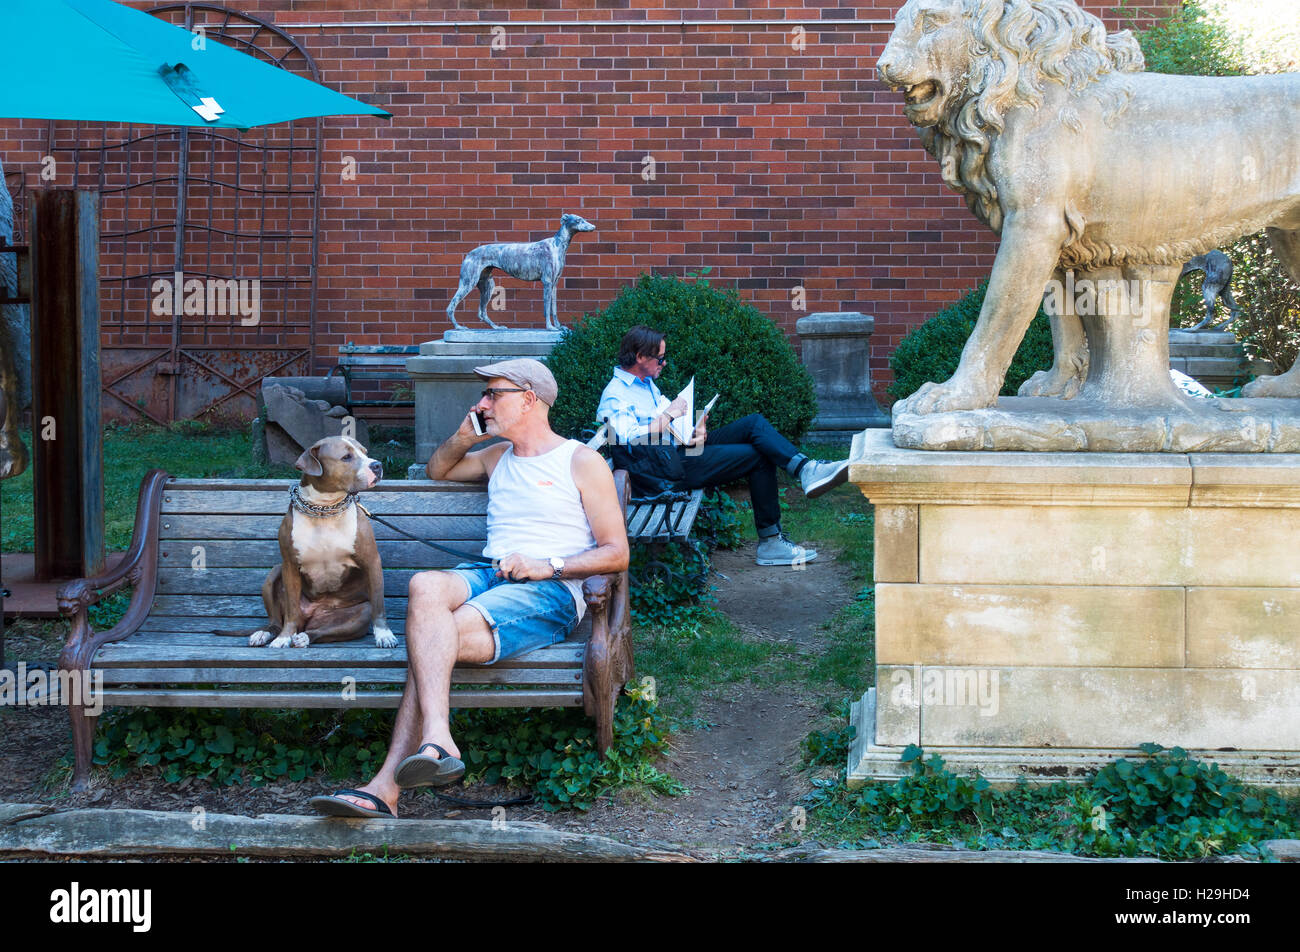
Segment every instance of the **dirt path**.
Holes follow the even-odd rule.
[[[637,803],[598,804],[586,817],[573,823],[586,831],[630,839],[668,842],[703,856],[724,856],[751,851],[777,838],[792,818],[792,810],[810,786],[796,770],[800,758],[799,743],[821,716],[821,698],[812,696],[799,684],[765,687],[742,683],[722,687],[697,704],[697,717],[709,725],[708,729],[692,729],[677,735],[663,767],[690,788],[690,796]],[[814,653],[821,644],[820,624],[830,613],[852,600],[855,590],[848,573],[825,554],[801,571],[755,566],[752,543],[741,550],[714,553],[714,568],[726,577],[715,579],[719,608],[752,638],[793,642],[803,652]]]

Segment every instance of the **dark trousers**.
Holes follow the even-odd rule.
[[[761,536],[779,523],[780,514],[776,468],[784,468],[799,451],[760,414],[752,414],[709,433],[702,451],[689,448],[680,449],[686,478],[680,485],[684,489],[710,488],[743,478],[748,480],[756,528]]]

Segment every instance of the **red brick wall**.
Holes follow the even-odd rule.
[[[236,9],[274,22],[307,48],[325,84],[394,112],[394,120],[342,117],[324,121],[315,369],[327,368],[340,342],[409,344],[440,336],[463,253],[483,241],[537,238],[553,232],[563,211],[584,214],[599,230],[574,239],[558,301],[562,323],[603,306],[641,272],[713,268],[712,278],[738,287],[790,334],[799,315],[818,310],[860,310],[876,316],[871,368],[879,389],[890,380],[887,358],[903,334],[987,274],[997,244],[945,185],[902,114],[900,98],[877,82],[873,66],[890,32],[895,2],[772,8],[753,0],[621,0],[574,3],[528,0],[428,4],[404,0],[358,6],[334,0],[245,0]],[[253,331],[225,328],[230,342],[306,345],[306,292],[290,287],[264,302],[264,325]],[[0,155],[35,188],[47,136],[44,122],[0,120]],[[509,308],[492,316],[510,326],[541,326],[541,289],[505,278]],[[287,276],[303,273],[301,244],[265,266]],[[106,314],[144,306],[105,287]],[[1084,6],[1118,29],[1113,3],[1086,0]],[[256,255],[244,244],[237,270],[250,278]],[[214,213],[233,221],[234,203],[215,200]],[[476,290],[457,313],[473,325]],[[794,288],[806,288],[806,312],[792,307]],[[641,178],[646,154],[657,162],[653,182]],[[341,176],[345,156],[357,161],[355,179]],[[157,341],[147,328],[118,342]],[[125,269],[144,267],[148,258],[136,253]],[[148,208],[134,206],[129,215],[147,222]],[[803,27],[805,45],[796,50],[794,27]],[[84,141],[95,142],[100,130],[83,130]],[[59,124],[60,136],[76,135],[70,124]],[[202,329],[186,327],[193,344]]]

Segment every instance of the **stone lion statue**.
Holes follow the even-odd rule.
[[[1300,74],[1215,78],[1146,74],[1141,50],[1128,31],[1108,35],[1101,21],[1070,0],[907,0],[877,65],[882,81],[905,92],[905,114],[940,165],[945,182],[963,195],[972,213],[1001,237],[984,304],[957,370],[946,383],[930,383],[895,407],[895,416],[993,407],[1008,367],[1049,284],[1088,281],[1135,289],[1108,303],[1052,314],[1054,366],[1024,384],[1021,396],[1083,397],[1111,407],[1149,407],[1181,400],[1169,377],[1167,330],[1170,297],[1184,260],[1263,228],[1293,277],[1300,281]],[[1300,396],[1300,362],[1289,373],[1266,382],[1269,395]]]

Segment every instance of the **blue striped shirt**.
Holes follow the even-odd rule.
[[[615,367],[612,378],[603,391],[597,411],[597,418],[608,424],[611,442],[629,443],[646,442],[650,423],[670,405],[670,401],[661,394],[652,378],[640,379],[620,367]],[[661,434],[650,436],[648,442],[678,444],[678,440],[666,430]]]

